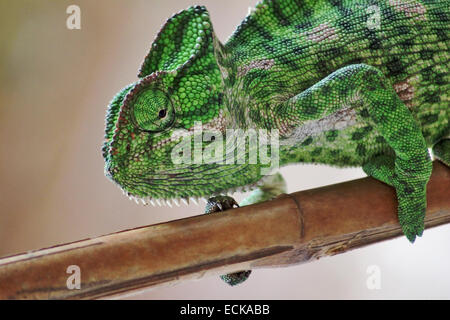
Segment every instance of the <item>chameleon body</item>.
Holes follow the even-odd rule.
[[[176,203],[180,200],[228,193],[240,187],[254,185],[263,179],[260,164],[240,163],[173,163],[172,151],[184,137],[195,135],[195,122],[224,134],[226,129],[277,129],[279,133],[279,157],[281,165],[293,163],[319,163],[337,166],[361,166],[367,174],[394,187],[397,193],[399,222],[405,235],[412,242],[423,233],[426,204],[426,188],[432,165],[428,148],[432,148],[434,155],[450,166],[449,49],[450,17],[449,0],[385,0],[375,1],[353,0],[280,0],[261,2],[245,19],[225,44],[220,43],[213,31],[208,12],[203,6],[192,7],[175,15],[167,21],[155,39],[138,75],[138,80],[118,93],[109,105],[103,149],[106,175],[118,184],[128,196],[151,202]]]

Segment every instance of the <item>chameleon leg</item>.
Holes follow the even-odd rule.
[[[434,156],[444,163],[446,165],[450,167],[450,138],[446,139],[443,139],[434,145],[432,149]]]
[[[339,110],[357,100],[361,100],[366,108],[372,121],[375,125],[375,129],[383,136],[395,153],[390,160],[388,155],[372,159],[364,159],[366,172],[378,179],[393,186],[396,190],[398,202],[398,215],[400,224],[404,233],[411,242],[423,233],[426,204],[426,185],[431,174],[432,163],[428,153],[427,146],[419,126],[408,109],[398,96],[385,76],[376,68],[363,64],[347,66],[338,70],[308,89],[296,96],[280,107],[280,117],[287,120],[295,117],[299,118],[300,122],[322,118]]]
[[[216,196],[209,199],[206,205],[205,212],[206,214],[223,211],[230,209],[238,205],[234,199],[228,196]],[[246,271],[241,271],[220,276],[222,280],[231,286],[239,284],[247,280],[252,270],[244,270]]]
[[[366,174],[387,184],[393,186],[394,182],[393,176],[395,171],[395,157],[387,155],[381,155],[372,159],[363,165],[363,169]]]
[[[277,174],[269,176],[259,188],[255,190],[246,198],[241,201],[241,206],[248,205],[272,199],[278,195],[286,192],[286,187],[285,182],[281,174],[277,173]],[[216,197],[209,198],[205,209],[205,213],[209,213],[222,211],[233,208],[233,206],[237,206],[236,200],[228,196],[216,196]],[[251,270],[242,271],[220,276],[223,281],[232,286],[242,283],[250,277]]]

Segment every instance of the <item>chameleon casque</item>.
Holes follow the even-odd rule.
[[[398,201],[398,218],[404,234],[412,242],[423,233],[426,204],[426,186],[430,176],[432,164],[428,147],[436,158],[450,166],[449,48],[450,18],[450,0],[270,0],[259,2],[224,45],[214,34],[207,9],[198,5],[182,11],[169,19],[156,37],[142,65],[136,82],[126,87],[113,98],[108,109],[103,150],[106,175],[120,186],[128,196],[150,202],[175,202],[185,199],[228,194],[240,187],[253,186],[262,180],[261,164],[225,164],[221,163],[177,164],[170,159],[172,150],[185,136],[194,135],[194,122],[201,122],[203,126],[224,133],[229,128],[279,130],[279,165],[294,163],[319,163],[337,166],[361,166],[367,174],[395,188]],[[258,190],[247,203],[263,200],[271,194],[266,187]]]

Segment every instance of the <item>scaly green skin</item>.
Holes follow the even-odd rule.
[[[259,164],[173,164],[170,153],[183,135],[193,135],[194,121],[201,121],[204,126],[224,132],[226,128],[257,129],[278,129],[280,134],[280,165],[291,163],[321,163],[339,166],[362,166],[366,173],[394,187],[397,191],[399,220],[406,236],[412,241],[423,233],[426,204],[426,185],[431,172],[431,161],[427,148],[436,145],[435,155],[445,163],[449,164],[449,136],[450,132],[449,83],[449,1],[401,0],[370,1],[362,0],[281,0],[261,2],[223,46],[213,33],[208,13],[204,7],[192,7],[170,18],[159,33],[141,68],[138,81],[122,90],[109,105],[103,154],[106,162],[105,173],[131,197],[158,199],[172,199],[225,194],[238,187],[254,184],[262,178]],[[374,16],[373,4],[380,12],[379,28],[368,27]]]

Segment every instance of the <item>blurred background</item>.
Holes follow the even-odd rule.
[[[104,162],[100,152],[104,131],[104,119],[107,105],[116,92],[135,80],[140,65],[161,25],[174,13],[194,4],[205,4],[210,12],[215,32],[224,43],[257,0],[198,1],[178,0],[104,0],[88,1],[0,0],[0,256],[8,255],[132,228],[191,216],[203,212],[203,205],[175,208],[143,206],[130,201],[103,174]],[[230,288],[216,277],[204,278],[170,287],[150,290],[128,298],[137,299],[336,299],[450,298],[450,225],[428,230],[413,246],[403,237],[304,265],[277,269],[255,270],[248,281],[238,287]],[[365,176],[361,169],[337,169],[324,166],[298,165],[281,169],[287,179],[289,192],[331,184]],[[66,26],[66,8],[73,3],[81,7],[81,30],[69,30]],[[371,274],[371,265],[380,268],[381,289],[368,289],[367,282]]]

